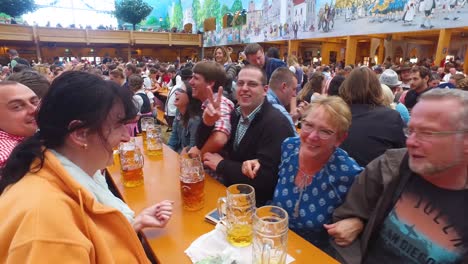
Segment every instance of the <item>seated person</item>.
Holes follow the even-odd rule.
[[[338,147],[346,137],[351,121],[351,113],[349,108],[341,98],[334,96],[329,97],[319,97],[306,108],[299,137],[287,138],[282,145],[281,163],[279,169],[279,178],[275,190],[272,204],[284,208],[289,214],[289,228],[325,252],[330,252],[329,236],[325,225],[331,223],[333,210],[342,204],[351,185],[362,169],[346,152]],[[259,166],[255,160],[243,164],[243,173],[252,177],[256,176],[255,171]]]
[[[368,165],[351,187],[344,203],[334,211],[333,216],[335,223],[328,231],[334,238],[334,247],[339,253],[336,257],[343,263],[468,263],[468,224],[465,210],[468,199],[468,115],[468,92],[452,89],[435,89],[421,95],[419,102],[413,108],[406,141],[407,148],[389,150]]]
[[[36,109],[40,101],[39,97],[30,89],[24,85],[13,81],[2,81],[0,84],[0,162],[0,168],[4,166],[7,159],[14,148],[18,144],[26,137],[32,136],[36,132],[37,128],[35,117]]]
[[[130,91],[112,82],[103,80],[96,76],[81,71],[70,71],[62,74],[52,83],[50,91],[43,99],[37,117],[39,131],[19,144],[11,154],[3,170],[3,175],[0,179],[0,210],[4,212],[0,226],[0,235],[2,239],[0,246],[0,263],[23,263],[39,260],[44,263],[148,263],[144,250],[136,233],[146,227],[164,227],[172,216],[172,201],[164,201],[142,210],[137,216],[124,202],[112,194],[100,170],[113,163],[113,149],[122,141],[131,140],[124,124],[136,116],[136,112]]]
[[[174,104],[177,108],[176,117],[173,122],[173,130],[167,144],[172,149],[180,153],[185,148],[189,148],[195,146],[196,134],[199,125],[201,121],[201,102],[192,96],[192,88],[188,82],[184,81],[181,88],[174,88],[175,98]]]
[[[243,183],[251,185],[255,188],[256,199],[257,205],[263,205],[273,197],[273,193],[278,177],[278,167],[280,163],[281,149],[281,143],[288,137],[294,136],[294,131],[286,117],[266,100],[266,93],[268,89],[265,75],[260,68],[253,66],[246,66],[239,72],[236,92],[239,106],[231,114],[231,125],[233,132],[225,148],[226,153],[224,157],[217,153],[205,153],[203,157],[204,165],[213,170],[222,177],[223,182],[227,186],[234,184]],[[211,99],[203,114],[203,122],[202,126],[215,124],[222,114],[220,104],[222,94],[218,93],[218,100],[214,101]],[[242,173],[242,162],[253,159],[258,159],[261,166],[255,178],[250,178]]]

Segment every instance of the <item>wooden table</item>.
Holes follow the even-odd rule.
[[[178,174],[179,170],[178,154],[165,145],[163,157],[157,158],[145,156],[144,177],[145,183],[141,187],[127,188],[122,185],[120,171],[117,165],[111,166],[108,170],[122,196],[129,206],[137,213],[148,206],[165,199],[175,200],[173,217],[166,227],[162,229],[149,229],[144,232],[158,260],[163,264],[176,264],[191,263],[190,259],[184,252],[194,240],[203,234],[213,230],[214,226],[204,221],[204,216],[216,207],[218,198],[226,195],[226,187],[207,175],[205,183],[205,205],[203,209],[193,212],[183,210],[180,195]],[[290,230],[288,237],[288,254],[296,259],[295,263],[316,263],[325,264],[338,262]]]

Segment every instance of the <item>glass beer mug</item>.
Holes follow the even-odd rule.
[[[238,247],[244,247],[250,245],[252,242],[252,222],[256,204],[255,197],[255,191],[252,186],[245,184],[235,184],[228,187],[226,197],[223,197],[218,200],[218,212],[221,217],[221,223],[227,228],[227,241],[232,245]]]
[[[161,156],[163,151],[163,144],[161,136],[161,127],[153,124],[148,124],[146,127],[146,142],[147,154],[150,156]]]
[[[204,204],[204,174],[203,165],[199,156],[192,158],[187,155],[180,157],[180,187],[182,198],[183,208],[190,211],[195,211],[203,208]]]
[[[155,125],[155,119],[152,117],[142,117],[141,120],[141,132],[143,143],[143,148],[145,152],[147,148],[147,138],[146,133],[147,135],[147,129],[148,125]]]
[[[254,215],[253,222],[253,254],[252,259],[254,264],[286,264],[287,246],[288,224],[288,213],[283,209],[276,206],[264,206],[257,209]]]
[[[144,180],[143,175],[143,171],[144,159],[141,151],[135,143],[134,138],[133,138],[128,142],[122,142],[119,147],[120,164],[121,172],[122,177],[124,186],[129,187],[135,187],[143,184]]]

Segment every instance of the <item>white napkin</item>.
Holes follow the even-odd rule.
[[[235,260],[237,264],[252,264],[252,245],[240,248],[232,246],[226,239],[226,228],[221,224],[217,224],[215,229],[199,237],[187,248],[185,252],[194,264],[195,263],[210,257],[220,257],[223,261],[218,263],[231,263]],[[295,259],[289,255],[287,255],[286,262],[288,264],[294,261]]]

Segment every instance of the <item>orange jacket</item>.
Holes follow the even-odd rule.
[[[18,182],[8,187],[0,197],[0,210],[1,214],[0,227],[0,263],[125,263],[149,263],[136,233],[126,218],[117,210],[97,202],[92,195],[70,176],[68,172],[62,167],[59,161],[50,151],[46,151],[43,169],[35,173],[28,173]]]

